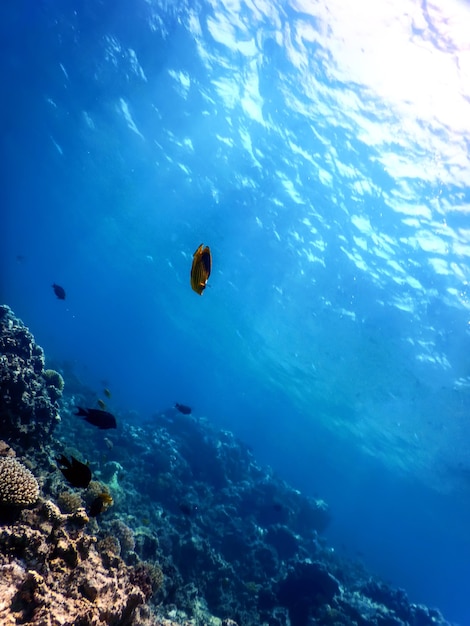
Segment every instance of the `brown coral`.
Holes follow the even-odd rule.
[[[135,540],[133,532],[131,528],[130,528],[120,520],[112,520],[111,527],[112,531],[118,539],[124,555],[135,550]]]
[[[108,553],[114,556],[120,556],[121,552],[121,546],[119,541],[115,536],[108,535],[98,542],[97,547],[98,551],[103,554]]]
[[[63,391],[65,384],[62,375],[58,372],[52,369],[46,369],[43,373],[43,377],[45,381],[49,394],[52,400],[56,400],[62,396]]]
[[[76,511],[83,506],[83,502],[80,494],[69,491],[65,491],[58,494],[57,500],[61,510],[67,513],[72,513]]]
[[[16,455],[15,451],[4,441],[0,439],[0,457],[15,457]]]
[[[163,573],[160,567],[155,563],[142,561],[134,568],[130,575],[130,578],[135,585],[139,587],[144,594],[147,600],[162,587],[164,579]]]
[[[95,538],[76,528],[74,515],[62,515],[52,502],[45,502],[34,510],[25,510],[20,521],[11,526],[4,526],[0,535],[0,623],[4,626],[13,626],[19,623],[27,623],[31,626],[60,626],[64,624],[79,624],[83,626],[104,626],[111,623],[126,626],[137,624],[150,626],[156,622],[144,608],[145,597],[143,591],[131,579],[132,570],[117,556],[105,565],[101,556],[95,547]]]
[[[39,494],[39,486],[37,480],[27,468],[15,458],[11,457],[0,457],[0,504],[24,507],[33,504],[37,501]]]

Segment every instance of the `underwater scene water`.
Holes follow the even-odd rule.
[[[327,501],[332,519],[323,533],[331,548],[407,593],[410,601],[440,608],[446,619],[469,625],[470,535],[470,161],[470,7],[459,0],[364,0],[360,2],[303,0],[65,0],[61,2],[16,0],[0,6],[3,94],[0,103],[2,138],[1,304],[7,304],[32,332],[50,364],[68,379],[94,392],[122,424],[137,428],[179,402],[216,428],[230,431],[249,446],[255,458],[305,495]],[[210,246],[213,266],[202,296],[190,288],[190,272],[194,253],[200,244]],[[100,434],[89,430],[77,447],[85,460]],[[65,289],[65,300],[55,295],[53,283]]]

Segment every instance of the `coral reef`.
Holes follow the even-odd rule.
[[[312,626],[316,624],[339,626],[449,626],[438,611],[410,603],[405,593],[369,576],[363,569],[336,556],[320,535],[331,519],[327,504],[321,500],[305,497],[276,476],[270,469],[259,465],[250,450],[229,432],[215,430],[206,420],[172,410],[157,414],[146,425],[132,416],[119,415],[120,428],[104,437],[98,432],[90,446],[90,430],[71,414],[79,396],[82,406],[90,405],[96,397],[73,379],[73,395],[62,396],[62,419],[58,425],[54,393],[61,391],[59,377],[44,372],[44,356],[30,333],[7,307],[0,307],[1,380],[0,427],[5,441],[0,442],[0,501],[11,506],[0,506],[0,624],[8,626],[24,623],[34,626],[132,626],[208,624],[216,626]],[[85,450],[93,479],[87,489],[64,489],[64,478],[53,460],[65,450],[76,456]],[[15,459],[15,452],[26,458],[35,475]],[[89,511],[98,497],[104,502],[93,518]],[[43,499],[38,500],[40,482]]]
[[[79,624],[83,626],[98,626],[108,624],[130,625],[135,623],[151,625],[157,622],[144,609],[147,587],[141,588],[139,575],[115,554],[106,557],[96,550],[94,537],[83,531],[82,526],[88,520],[83,510],[71,515],[63,515],[51,501],[45,501],[33,510],[24,512],[14,525],[2,527],[0,534],[0,622],[5,626],[23,623],[42,625],[61,626],[65,624]]]
[[[70,491],[65,491],[60,493],[57,497],[57,501],[61,510],[66,513],[72,513],[83,507],[83,501],[79,493]]]
[[[16,455],[15,451],[4,441],[0,439],[0,457],[15,457]]]
[[[61,397],[64,389],[65,384],[62,375],[58,372],[52,369],[46,369],[43,374],[44,379],[50,396],[53,400],[55,400]]]
[[[304,626],[314,624],[404,626],[418,624],[426,626],[447,624],[438,611],[414,605],[404,596],[405,611],[397,599],[403,599],[402,594],[381,583],[375,588],[362,568],[339,559],[320,536],[331,516],[325,502],[305,497],[274,475],[270,469],[259,465],[248,448],[230,433],[212,428],[205,420],[169,411],[153,416],[153,422],[140,426],[126,424],[114,435],[113,454],[122,467],[118,485],[127,495],[99,524],[104,531],[120,537],[125,527],[133,531],[136,546],[124,556],[131,563],[135,557],[160,564],[163,574],[162,585],[149,601],[159,603],[158,612],[171,617],[177,607],[179,618],[202,619],[206,624],[211,614],[243,625]]]
[[[24,450],[31,446],[45,445],[50,439],[51,435],[59,420],[58,405],[55,398],[50,397],[49,388],[44,377],[44,354],[42,349],[36,344],[32,335],[22,322],[15,317],[8,306],[0,305],[0,431],[9,444],[19,446]]]
[[[340,586],[338,581],[330,574],[322,563],[316,562],[304,561],[295,563],[284,579],[280,583],[277,596],[280,604],[288,609],[290,620],[292,626],[301,626],[307,623],[310,612],[314,612],[316,608],[334,602],[335,596],[340,595]]]
[[[37,500],[39,495],[39,485],[33,474],[21,463],[16,458],[10,457],[2,457],[0,460],[0,505],[6,505],[24,507],[34,504]]]
[[[131,528],[129,527],[120,520],[116,518],[111,524],[111,529],[113,534],[119,541],[123,553],[128,553],[134,551],[136,546],[135,541],[134,534]]]

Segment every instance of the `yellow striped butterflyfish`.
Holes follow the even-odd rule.
[[[191,269],[190,280],[192,289],[201,296],[206,286],[206,284],[211,272],[212,260],[211,254],[209,246],[204,246],[202,243],[195,252],[193,256],[193,260]]]

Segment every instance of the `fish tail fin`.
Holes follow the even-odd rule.
[[[86,417],[88,415],[88,411],[87,410],[82,408],[83,407],[76,406],[77,412],[74,414],[78,416],[82,416]]]

